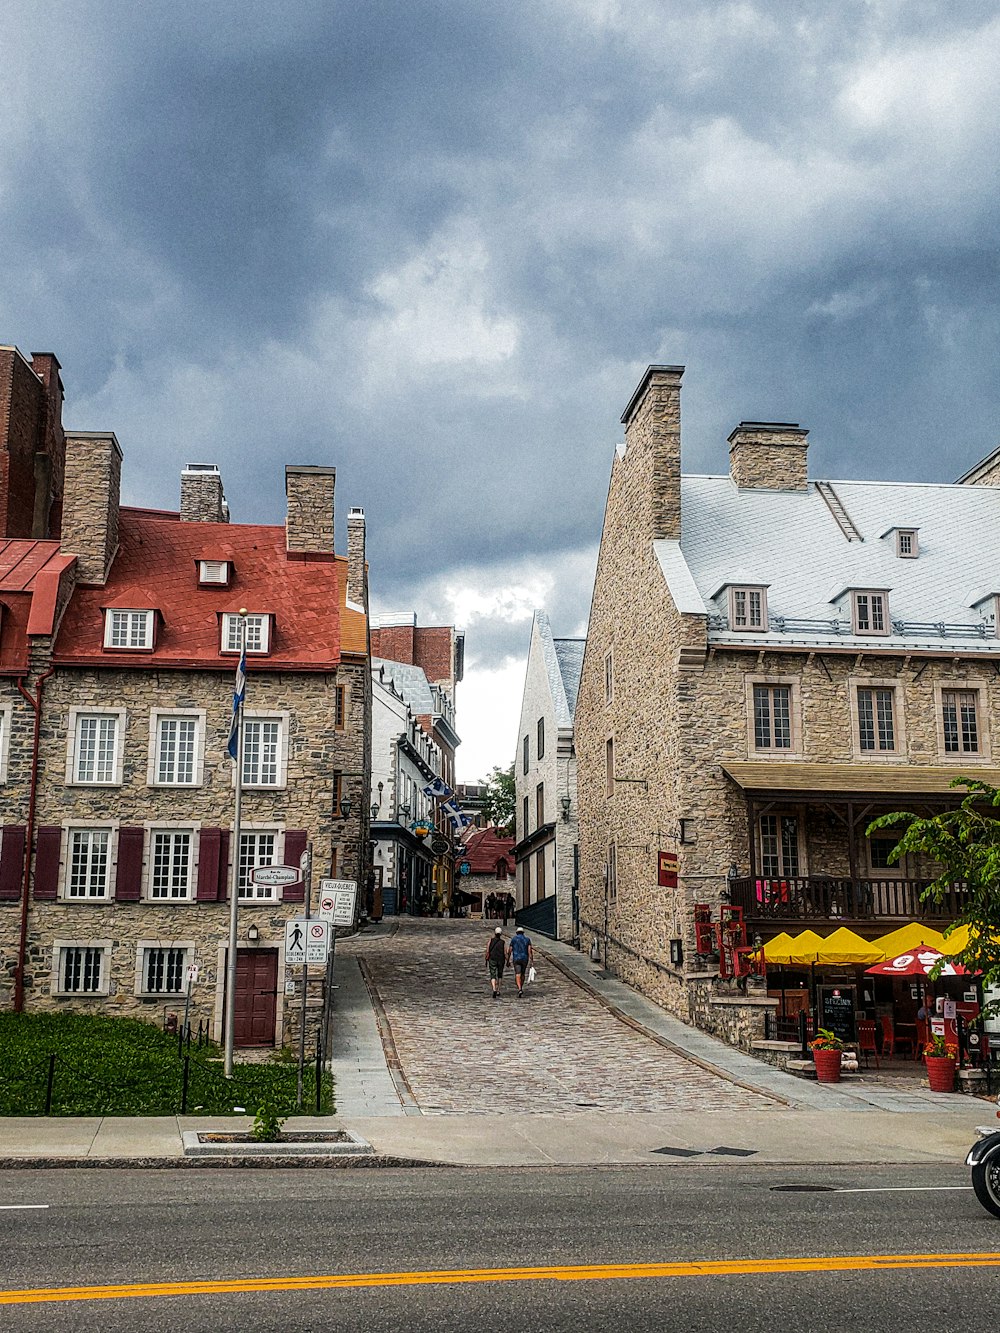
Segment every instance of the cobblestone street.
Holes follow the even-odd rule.
[[[511,971],[505,973],[501,999],[492,1001],[483,953],[494,925],[487,923],[403,918],[396,933],[358,938],[349,951],[365,961],[389,1022],[398,1057],[420,1110],[425,1113],[558,1113],[590,1108],[613,1111],[716,1110],[765,1110],[774,1102],[712,1073],[622,1023],[584,990],[536,953],[537,980],[518,1001]]]

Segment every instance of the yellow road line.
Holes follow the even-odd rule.
[[[1000,1266],[1000,1252],[974,1252],[906,1255],[869,1255],[677,1262],[418,1271],[167,1282],[0,1291],[0,1305],[180,1296],[505,1282],[614,1280],[819,1272],[859,1272]]]

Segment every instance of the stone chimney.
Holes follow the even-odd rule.
[[[61,540],[62,552],[77,555],[77,578],[80,583],[104,585],[119,544],[119,517],[122,452],[114,433],[71,433],[66,435],[66,458]]]
[[[992,452],[959,478],[957,484],[977,486],[996,487],[1000,486],[1000,447]]]
[[[794,423],[741,422],[729,437],[731,478],[739,488],[791,491],[806,491],[808,484],[807,459],[807,430]]]
[[[180,517],[183,522],[229,523],[229,510],[225,499],[221,474],[215,464],[191,463],[181,472],[181,492]]]
[[[286,529],[286,548],[289,553],[314,554],[333,554],[335,549],[334,536],[334,509],[336,469],[332,467],[301,465],[288,465],[285,469],[285,481],[287,506]]]
[[[625,458],[632,454],[633,463],[629,465],[628,489],[635,491],[631,498],[636,513],[648,513],[651,539],[680,539],[680,391],[684,366],[650,365],[621,418],[625,428]]]
[[[348,584],[347,595],[350,600],[367,611],[368,607],[368,592],[366,562],[366,527],[364,509],[352,506],[349,510],[347,525]]]

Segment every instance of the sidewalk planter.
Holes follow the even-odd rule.
[[[946,1093],[954,1093],[955,1083],[956,1060],[948,1056],[925,1055],[925,1061],[931,1091]]]
[[[817,1082],[824,1083],[837,1083],[841,1081],[842,1051],[834,1049],[824,1049],[814,1048],[812,1053],[816,1071]]]

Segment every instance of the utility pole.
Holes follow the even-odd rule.
[[[242,792],[244,753],[244,733],[243,720],[246,685],[246,642],[247,608],[241,608],[239,612],[239,640],[240,656],[233,696],[233,714],[228,749],[230,755],[236,761],[232,864],[232,873],[230,891],[230,915],[226,974],[224,1074],[228,1079],[233,1076],[238,927]]]
[[[300,1111],[303,1105],[304,1089],[304,1073],[306,1038],[307,1001],[309,972],[308,963],[308,945],[303,965],[302,988],[301,1021],[297,1078],[297,1106]],[[300,869],[304,886],[306,935],[308,941],[308,924],[311,913],[311,883],[312,845],[310,841],[300,858]]]

